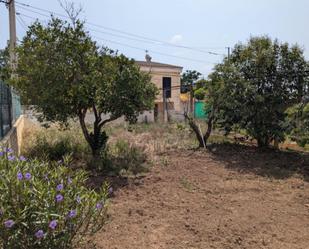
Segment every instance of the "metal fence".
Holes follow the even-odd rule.
[[[3,82],[1,80],[0,82],[0,139],[2,139],[10,130],[15,122],[21,114],[21,110],[20,99],[19,95],[9,86]]]

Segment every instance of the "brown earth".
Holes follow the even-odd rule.
[[[171,151],[161,156],[161,163],[153,167],[150,173],[144,177],[134,180],[120,186],[114,183],[115,194],[111,201],[109,212],[110,218],[107,225],[94,238],[97,248],[108,249],[205,249],[212,248],[233,249],[244,248],[304,249],[309,248],[309,198],[308,183],[309,161],[307,156],[289,152],[259,151],[253,147],[221,145],[213,148],[209,151],[191,151],[185,150]]]

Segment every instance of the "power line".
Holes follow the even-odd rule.
[[[176,58],[189,61],[195,61],[193,62],[212,64],[216,64],[216,62],[212,62],[185,57],[174,55],[169,54],[160,52],[159,51],[151,50],[135,46],[130,45],[125,43],[122,43],[117,41],[111,40],[96,36],[92,36],[95,38],[99,41],[103,41],[108,42],[112,44],[116,44],[122,46],[127,47],[141,51],[145,52],[147,50],[152,53],[164,56]],[[40,20],[40,19],[30,16],[24,14],[19,12],[18,15],[19,15],[32,19],[36,20]]]
[[[154,54],[156,54],[164,56],[172,57],[184,60],[192,61],[202,63],[213,64],[217,64],[214,62],[210,62],[196,59],[179,56],[168,54],[152,50],[148,50],[148,49],[146,50]],[[146,51],[145,49],[133,46],[123,43],[115,41],[102,38],[101,37],[93,36],[94,37],[99,40],[100,40],[123,46],[139,50],[144,51]]]
[[[129,36],[131,37],[126,37],[122,36],[122,38],[129,39],[146,43],[152,42],[150,43],[154,44],[180,48],[207,54],[219,56],[226,55],[224,54],[218,53],[210,51],[206,51],[198,48],[188,46],[173,44],[160,40],[136,34],[131,33],[124,31],[108,27],[94,23],[85,21],[87,22],[84,22],[89,25],[104,29],[123,34],[124,35]],[[21,8],[28,11],[47,17],[50,17],[48,16],[43,14],[32,10],[27,9],[27,8],[31,8],[40,11],[51,14],[53,14],[69,19],[66,15],[48,10],[41,8],[36,7],[31,5],[20,2],[16,2],[19,6]],[[121,35],[111,34],[113,33],[108,33],[110,35],[119,37]],[[97,30],[93,32],[97,32],[104,33],[106,34],[107,32],[99,31]]]
[[[19,16],[16,12],[16,17],[18,22],[25,31],[27,30],[27,26],[24,22],[22,18],[21,20],[20,14]]]

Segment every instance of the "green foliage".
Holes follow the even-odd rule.
[[[1,152],[0,165],[0,189],[1,193],[0,198],[0,247],[8,249],[31,249],[35,248],[40,249],[46,249],[57,248],[62,249],[75,248],[86,239],[87,236],[91,235],[100,229],[103,225],[106,219],[106,214],[108,190],[108,186],[104,185],[99,191],[89,190],[86,186],[87,176],[85,172],[81,171],[72,171],[64,165],[56,165],[34,161],[27,161],[22,156],[19,160],[9,153],[8,154]]]
[[[194,70],[188,70],[182,74],[181,79],[181,89],[182,93],[188,92],[192,90],[193,86],[194,83],[198,80],[201,75],[202,74]]]
[[[211,82],[209,89],[210,95],[213,95],[211,101],[217,108],[216,115],[217,123],[228,132],[232,130],[235,125],[241,129],[246,130],[248,134],[258,141],[259,146],[268,146],[271,141],[275,139],[283,142],[286,129],[284,122],[286,117],[285,110],[295,104],[300,102],[308,88],[308,80],[307,73],[308,65],[304,57],[302,49],[295,45],[291,47],[286,43],[279,43],[277,40],[273,41],[267,37],[256,37],[249,40],[247,45],[237,44],[234,49],[229,60],[227,59],[216,67],[214,73],[210,76]]]
[[[106,48],[99,48],[86,31],[82,22],[77,21],[73,24],[54,18],[45,26],[38,22],[30,26],[29,30],[18,48],[19,60],[17,72],[19,76],[13,84],[18,89],[26,103],[35,105],[37,112],[41,113],[40,120],[45,121],[67,123],[70,118],[78,118],[84,135],[94,155],[98,155],[99,151],[105,146],[107,139],[106,133],[102,130],[105,124],[123,116],[131,122],[136,120],[137,115],[141,112],[152,108],[157,91],[155,85],[150,82],[150,76],[140,71],[135,62]],[[85,122],[86,113],[91,109],[95,118],[92,129],[88,129]],[[106,119],[102,118],[103,114],[108,115]]]
[[[303,147],[306,147],[306,145],[309,145],[309,103],[305,104],[298,104],[290,108],[286,111],[287,115],[287,120],[288,130],[292,140],[297,142],[297,144]]]
[[[6,81],[5,80],[9,79],[9,70],[8,72],[9,66],[9,51],[7,46],[5,49],[0,49],[0,80]]]
[[[207,93],[205,89],[203,88],[198,88],[198,89],[194,91],[194,97],[198,100],[204,100],[206,96]]]

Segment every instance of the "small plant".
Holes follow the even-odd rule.
[[[49,249],[53,248],[62,249],[75,248],[83,242],[83,240],[100,229],[106,221],[106,215],[108,192],[108,187],[106,183],[99,191],[89,190],[86,186],[87,176],[84,171],[71,171],[65,164],[69,159],[65,160],[58,165],[53,165],[36,161],[29,161],[24,157],[17,158],[13,155],[11,150],[0,151],[0,247],[7,249]]]
[[[181,178],[180,179],[180,183],[184,189],[185,188],[188,192],[194,192],[195,189],[196,191],[196,186],[187,179],[188,178],[183,177]]]
[[[140,173],[144,173],[148,171],[147,156],[142,148],[130,143],[125,140],[119,139],[114,145],[110,145],[107,150],[102,153],[102,160],[104,164],[104,170],[112,171],[117,174],[132,175],[136,175]]]

